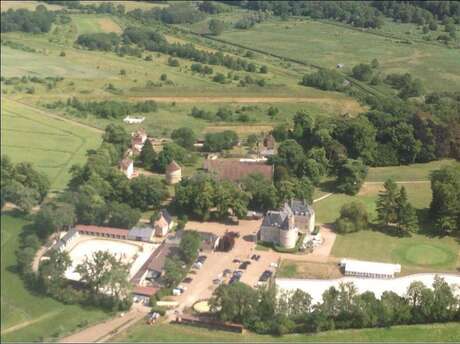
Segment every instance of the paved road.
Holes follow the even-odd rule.
[[[60,339],[60,343],[73,343],[90,342],[95,343],[108,341],[113,336],[126,329],[146,316],[150,309],[141,305],[135,304],[131,310],[122,317],[121,316],[117,316],[101,323],[94,325],[72,335]]]

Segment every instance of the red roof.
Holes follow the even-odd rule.
[[[261,174],[270,181],[272,180],[273,176],[273,166],[265,164],[252,162],[243,162],[236,160],[214,159],[216,160],[205,160],[203,168],[209,172],[216,174],[218,178],[223,179],[229,180],[235,182],[240,180],[251,174],[257,173]]]
[[[147,296],[151,296],[155,294],[159,289],[160,288],[149,287],[137,286],[133,288],[133,293]]]
[[[168,172],[172,172],[177,171],[181,169],[180,165],[179,165],[174,160],[166,167],[166,171]]]
[[[129,230],[125,229],[116,228],[99,226],[89,225],[76,225],[75,227],[77,231],[88,231],[101,234],[118,235],[125,236],[127,235]]]

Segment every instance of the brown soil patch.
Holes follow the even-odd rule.
[[[364,183],[361,188],[358,194],[358,196],[373,195],[379,193],[379,192],[384,190],[383,183],[379,184],[370,184]]]
[[[98,19],[98,24],[101,29],[105,32],[110,32],[121,33],[122,31],[120,27],[117,23],[112,20],[108,18],[100,18],[102,19]]]
[[[280,270],[284,268],[292,266],[295,267],[296,272],[295,276],[285,276],[291,278],[301,278],[324,279],[334,279],[344,277],[337,263],[323,263],[300,261],[291,260],[285,259],[287,260],[282,260]]]

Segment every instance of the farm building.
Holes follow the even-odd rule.
[[[138,124],[142,123],[145,119],[145,117],[127,116],[123,119],[124,124],[125,123],[130,124]]]
[[[153,226],[155,232],[155,236],[160,237],[162,237],[166,235],[172,228],[174,223],[170,215],[166,209],[162,209],[160,212],[159,217],[155,222]]]
[[[121,172],[123,172],[128,179],[129,179],[133,178],[134,174],[134,169],[133,160],[132,160],[129,158],[123,158],[125,159],[121,160],[119,167]]]
[[[257,173],[261,174],[265,177],[271,182],[273,178],[273,166],[264,163],[244,162],[237,160],[231,160],[219,159],[211,160],[207,159],[203,165],[203,169],[210,173],[214,174],[216,177],[222,180],[228,180],[234,182],[238,182],[246,177],[251,174]]]
[[[179,164],[173,160],[166,168],[166,182],[169,184],[176,184],[180,182],[181,178],[181,168]]]
[[[130,240],[141,241],[147,242],[151,242],[155,233],[155,232],[154,228],[150,227],[139,227],[135,226],[129,230],[127,238]]]
[[[142,128],[132,133],[131,144],[131,148],[134,153],[135,154],[139,154],[141,151],[147,139],[147,135],[146,131]]]
[[[401,266],[398,264],[392,264],[375,262],[355,260],[349,259],[342,259],[340,263],[345,275],[350,276],[364,277],[373,278],[394,278],[395,273],[401,273]]]
[[[116,239],[121,239],[125,240],[128,239],[128,234],[129,230],[125,229],[116,228],[99,226],[89,225],[76,225],[75,230],[80,234],[96,236],[109,238]]]

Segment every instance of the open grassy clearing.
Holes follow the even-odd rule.
[[[441,160],[437,161],[433,161],[428,163],[407,165],[384,167],[369,168],[369,172],[365,182],[383,182],[389,178],[392,178],[396,181],[414,181],[429,180],[431,172],[445,166],[450,166],[459,165],[459,163],[454,160]]]
[[[400,186],[404,185],[407,191],[409,200],[417,210],[421,229],[420,233],[402,238],[371,229],[364,231],[344,235],[338,234],[331,254],[338,257],[345,257],[399,263],[403,265],[403,273],[409,273],[427,271],[457,271],[460,267],[460,238],[450,237],[434,237],[424,234],[431,231],[433,226],[428,210],[431,200],[431,188],[429,182],[399,184]],[[341,206],[354,200],[362,202],[368,210],[370,221],[375,221],[376,215],[376,208],[375,203],[379,193],[382,189],[383,184],[365,184],[356,196],[350,196],[343,194],[335,194],[319,202],[314,204],[316,215],[316,221],[320,223],[332,223],[339,217]],[[369,169],[373,180],[383,181],[391,175],[397,180],[409,181],[413,175],[415,180],[428,178],[430,171],[453,161],[441,161],[425,164],[420,164],[403,167],[394,167],[392,173],[386,168]]]
[[[86,14],[84,15],[72,15],[71,17],[73,22],[77,28],[77,35],[91,33],[106,32],[110,32],[121,33],[122,29],[118,23],[111,16],[103,15],[92,15]]]
[[[25,289],[23,282],[15,271],[16,263],[15,251],[19,245],[19,236],[24,227],[28,226],[30,222],[18,217],[14,217],[6,213],[1,213],[1,220],[1,338],[1,342],[20,341],[24,342],[37,341],[49,341],[66,333],[76,330],[83,325],[102,320],[109,315],[99,310],[87,309],[74,305],[65,305],[50,298],[36,295]]]
[[[53,189],[64,189],[69,177],[68,170],[74,163],[84,163],[86,151],[91,148],[96,148],[101,140],[98,134],[85,128],[73,126],[68,123],[46,116],[40,112],[33,110],[18,103],[2,98],[2,137],[1,141],[2,153],[9,155],[14,162],[27,161],[33,163],[36,168],[47,175],[51,183]]]
[[[460,327],[455,323],[426,325],[398,326],[386,329],[338,330],[309,335],[307,334],[300,334],[286,335],[279,337],[264,335],[258,335],[253,333],[247,332],[243,335],[227,332],[187,326],[161,323],[161,324],[150,326],[140,322],[126,332],[114,338],[114,341],[144,342],[148,341],[163,342],[254,342],[389,342],[402,341],[407,342],[428,341],[455,342],[460,335]]]
[[[343,276],[340,270],[338,265],[334,263],[322,263],[314,262],[314,263],[302,261],[285,259],[281,261],[281,265],[277,271],[276,276],[279,278],[303,278],[326,279],[330,279],[339,278]]]
[[[349,70],[354,65],[358,63],[369,63],[374,57],[380,61],[380,70],[386,73],[399,73],[408,72],[421,79],[428,90],[458,90],[460,86],[460,52],[457,50],[417,43],[409,44],[400,43],[396,40],[369,34],[323,22],[300,19],[292,19],[287,21],[271,20],[257,25],[249,30],[239,30],[233,29],[225,32],[220,36],[228,41],[248,46],[330,68],[335,68],[336,64],[341,63],[345,65],[345,70]]]

